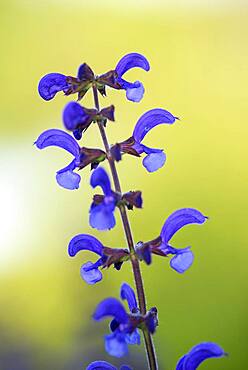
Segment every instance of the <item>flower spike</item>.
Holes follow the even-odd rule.
[[[133,239],[125,209],[142,208],[143,203],[142,194],[139,190],[122,193],[118,185],[113,192],[108,174],[103,168],[97,166],[107,158],[112,171],[114,183],[119,182],[114,162],[121,161],[123,153],[139,157],[144,154],[142,163],[148,172],[155,172],[165,164],[166,156],[163,149],[149,147],[143,144],[146,135],[155,127],[162,124],[174,124],[178,118],[168,111],[160,108],[152,109],[143,114],[136,123],[131,137],[110,147],[105,136],[105,128],[108,121],[115,121],[115,109],[113,105],[99,109],[98,93],[106,97],[106,86],[119,90],[125,90],[127,99],[134,102],[140,102],[143,97],[145,90],[143,84],[139,81],[130,82],[123,78],[126,72],[134,68],[139,68],[149,72],[150,68],[148,60],[142,55],[138,53],[129,53],[120,59],[115,68],[102,75],[96,75],[86,63],[81,64],[75,77],[69,76],[59,73],[50,73],[41,78],[38,87],[38,91],[43,100],[50,101],[55,97],[57,93],[62,92],[66,95],[77,94],[78,102],[84,97],[88,90],[92,88],[96,108],[90,109],[82,106],[77,102],[69,102],[65,107],[63,113],[63,120],[64,126],[73,136],[61,130],[53,129],[45,131],[40,135],[35,143],[38,149],[42,149],[52,146],[60,147],[72,155],[72,160],[67,166],[57,171],[56,176],[57,183],[64,188],[72,190],[78,189],[82,177],[74,170],[80,170],[89,165],[93,171],[90,180],[91,188],[101,187],[102,194],[94,194],[89,213],[89,221],[91,226],[99,230],[106,230],[115,227],[115,208],[119,207],[129,249],[113,248],[105,246],[96,238],[87,234],[78,234],[71,239],[68,246],[68,253],[71,258],[85,250],[96,254],[97,258],[95,262],[88,261],[81,266],[80,275],[85,282],[92,285],[102,280],[102,270],[108,268],[113,265],[116,270],[120,270],[123,263],[130,260],[133,265],[133,272],[137,290],[138,302],[133,289],[126,283],[121,284],[120,295],[121,300],[111,297],[106,298],[98,304],[92,316],[96,322],[110,317],[109,327],[110,331],[104,338],[106,352],[110,355],[118,358],[128,354],[128,345],[140,344],[141,339],[139,330],[143,331],[149,368],[157,369],[155,352],[151,335],[155,333],[158,323],[158,312],[155,306],[146,311],[146,301],[142,279],[139,269],[139,260],[144,262],[149,266],[152,262],[152,253],[164,257],[170,256],[170,267],[179,273],[183,273],[193,264],[194,256],[189,246],[179,249],[171,246],[171,239],[180,229],[189,224],[203,224],[207,218],[198,210],[191,208],[182,208],[172,213],[166,220],[158,237],[145,243],[141,241],[134,246],[128,242]],[[196,370],[201,363],[209,358],[217,358],[225,355],[223,349],[215,343],[207,342],[196,345],[177,362],[176,370]],[[106,149],[106,153],[102,150],[83,147],[79,146],[77,142],[92,123],[97,123]],[[105,361],[94,361],[87,366],[86,370],[118,370],[115,366]],[[122,365],[119,370],[131,370],[130,366]],[[128,310],[124,307],[128,304]]]
[[[209,358],[215,358],[222,357],[226,355],[222,348],[218,345],[214,343],[208,342],[204,343],[199,344],[192,348],[190,352],[182,357],[179,361],[176,367],[176,370],[196,370],[200,364],[204,361]]]

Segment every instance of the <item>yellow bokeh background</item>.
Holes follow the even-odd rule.
[[[52,102],[44,102],[37,94],[37,82],[46,73],[55,71],[74,76],[79,65],[85,61],[99,74],[114,68],[118,60],[126,53],[135,51],[144,54],[151,63],[150,73],[139,70],[129,71],[127,77],[132,81],[139,79],[144,83],[146,91],[141,103],[135,104],[126,100],[124,92],[108,90],[108,96],[100,101],[103,107],[113,103],[116,108],[116,122],[108,124],[107,131],[111,144],[128,138],[141,114],[152,108],[162,107],[181,118],[172,126],[160,125],[146,137],[146,144],[166,150],[167,164],[156,173],[147,174],[139,159],[127,157],[117,165],[124,191],[139,189],[143,192],[144,208],[129,213],[135,241],[152,239],[158,235],[165,219],[174,210],[184,207],[195,207],[210,217],[204,226],[189,226],[179,232],[172,241],[175,248],[191,245],[195,256],[194,265],[182,276],[169,268],[168,260],[154,257],[152,266],[141,265],[149,307],[157,305],[159,313],[159,326],[154,339],[161,370],[174,370],[177,360],[194,345],[203,341],[218,342],[229,354],[228,358],[206,361],[200,369],[239,370],[247,367],[247,260],[248,256],[246,231],[247,213],[247,155],[248,15],[245,3],[227,1],[217,6],[203,7],[177,2],[168,6],[162,2],[156,5],[149,1],[139,2],[133,6],[132,2],[76,1],[0,1],[0,24],[1,56],[0,60],[1,102],[0,118],[1,126],[0,149],[1,176],[0,187],[0,213],[1,217],[0,252],[0,370],[70,370],[84,369],[91,360],[104,359],[114,364],[129,363],[136,369],[146,369],[143,348],[131,348],[129,356],[120,362],[104,354],[102,335],[108,331],[107,323],[97,324],[90,319],[97,302],[107,296],[118,296],[121,282],[126,281],[133,285],[131,267],[127,262],[120,273],[114,270],[104,271],[104,281],[94,286],[88,286],[80,279],[79,268],[91,256],[85,252],[71,260],[67,254],[67,246],[70,239],[78,233],[91,233],[110,247],[126,247],[119,215],[116,229],[102,234],[88,226],[88,211],[93,193],[89,185],[89,169],[83,170],[80,190],[72,192],[58,187],[55,180],[56,171],[69,163],[70,155],[56,148],[38,151],[32,144],[41,132],[49,128],[62,128],[61,114],[65,103],[73,99],[59,94]],[[92,125],[81,141],[83,146],[102,147],[97,128]],[[92,94],[88,93],[83,102],[87,107],[92,107]]]

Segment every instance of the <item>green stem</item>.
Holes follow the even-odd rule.
[[[121,206],[119,207],[124,230],[127,242],[128,247],[131,255],[131,260],[134,277],[137,293],[139,304],[140,311],[142,315],[146,315],[146,302],[144,289],[142,277],[140,268],[140,264],[135,252],[134,244],[130,225],[125,206]],[[98,122],[98,125],[109,163],[114,184],[116,192],[122,194],[121,187],[118,175],[116,168],[115,162],[112,157],[110,152],[110,148],[106,134],[105,129],[102,123]],[[157,366],[155,350],[151,335],[147,329],[144,329],[143,332],[148,363],[149,363],[149,370],[156,370],[159,368]],[[93,85],[93,91],[95,106],[99,113],[100,109],[97,87]]]

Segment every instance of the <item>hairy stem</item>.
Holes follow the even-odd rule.
[[[146,314],[146,302],[144,289],[139,260],[138,259],[135,253],[134,244],[130,225],[127,213],[125,206],[121,206],[119,207],[124,230],[128,246],[131,256],[131,260],[135,283],[136,287],[140,310],[141,314],[144,315]],[[98,125],[109,163],[114,184],[116,193],[117,192],[122,194],[120,182],[117,171],[116,167],[115,162],[111,156],[110,149],[104,126],[99,122]],[[151,335],[147,329],[144,329],[143,332],[146,350],[147,358],[149,365],[150,370],[156,370],[158,369],[156,360],[156,356],[154,346]],[[95,106],[98,111],[100,111],[100,108],[98,96],[98,92],[96,86],[93,86],[93,91]]]

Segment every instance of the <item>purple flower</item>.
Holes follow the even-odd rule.
[[[61,130],[55,129],[49,129],[51,130],[44,131],[38,138],[35,144],[39,149],[43,149],[50,146],[56,146],[61,148],[71,153],[74,157],[72,161],[69,165],[58,171],[56,175],[56,179],[59,185],[67,189],[71,190],[78,189],[81,178],[80,175],[74,172],[76,168],[79,161],[80,155],[80,148],[78,144],[75,139],[65,132]]]
[[[139,156],[144,153],[147,154],[143,160],[143,165],[147,170],[148,172],[152,172],[156,171],[163,166],[166,160],[166,155],[162,149],[151,148],[141,143],[148,132],[152,129],[158,125],[163,124],[173,124],[178,118],[174,116],[169,112],[163,109],[157,108],[148,111],[140,117],[135,126],[132,137],[121,143],[117,144],[112,148],[112,152],[118,162],[121,158],[118,154],[118,150],[124,153],[127,153],[132,155]]]
[[[117,200],[115,194],[111,189],[110,181],[105,169],[98,167],[92,174],[90,181],[91,186],[94,188],[99,186],[103,189],[104,197],[103,195],[101,201],[98,205],[94,200],[90,209],[90,225],[94,228],[101,230],[105,230],[110,229],[114,227],[116,222],[115,220],[114,213],[117,204]]]
[[[144,89],[143,84],[139,81],[129,82],[121,77],[129,70],[137,67],[149,72],[150,67],[149,63],[146,58],[142,55],[137,53],[131,53],[124,56],[118,63],[115,69],[104,74],[96,78],[97,82],[98,89],[102,95],[106,95],[105,86],[109,86],[115,89],[125,90],[127,99],[135,102],[139,102],[143,97],[144,93]]]
[[[80,175],[74,172],[75,168],[81,169],[90,164],[95,168],[102,161],[106,158],[106,154],[102,150],[96,149],[80,148],[76,140],[71,136],[67,133],[61,130],[57,129],[51,129],[43,132],[38,138],[35,143],[38,149],[43,149],[50,146],[56,146],[61,148],[67,151],[72,154],[74,158],[70,164],[57,172],[56,179],[59,185],[67,189],[71,190],[78,189],[81,179]]]
[[[145,153],[147,154],[143,160],[143,164],[147,171],[152,172],[156,171],[163,166],[166,160],[166,156],[162,149],[157,149],[148,147],[142,144],[141,143],[149,131],[158,125],[163,124],[173,124],[177,118],[167,111],[163,109],[153,109],[147,112],[141,116],[136,125],[133,132],[133,136],[135,143],[133,147],[139,154]]]
[[[194,257],[189,247],[178,249],[172,247],[169,243],[174,234],[183,227],[188,224],[203,224],[207,218],[202,213],[195,209],[191,208],[183,208],[172,213],[167,219],[164,224],[159,237],[149,242],[144,243],[140,242],[136,245],[136,251],[140,259],[143,259],[147,264],[151,264],[151,253],[153,253],[162,256],[174,255],[173,256],[170,261],[170,266],[179,273],[183,273],[192,265]]]
[[[209,358],[216,358],[224,356],[226,354],[220,346],[214,343],[208,342],[204,343],[202,343],[197,345],[192,348],[190,352],[182,357],[177,364],[176,369],[177,370],[196,370],[201,363],[205,360]]]
[[[40,95],[44,100],[48,101],[54,98],[54,97],[58,92],[63,91],[67,95],[75,93],[78,93],[78,99],[80,100],[84,95],[87,91],[91,85],[90,84],[94,77],[94,73],[87,64],[83,63],[79,68],[78,72],[77,77],[73,77],[64,75],[60,73],[50,73],[44,76],[40,81],[38,87],[38,91]]]
[[[87,129],[93,121],[97,121],[98,119],[102,122],[108,120],[114,121],[114,106],[112,105],[108,107],[104,108],[99,112],[95,109],[88,109],[82,106],[76,102],[69,102],[65,107],[63,113],[63,119],[64,125],[66,129],[73,132],[74,137],[78,140],[80,140],[82,136],[82,132],[86,131]]]
[[[107,256],[104,255],[104,247],[99,240],[94,237],[90,235],[84,234],[80,234],[73,237],[69,244],[68,249],[69,256],[74,257],[79,251],[86,250],[90,251],[96,254],[100,257],[95,263],[89,261],[82,265],[80,272],[82,279],[87,283],[91,285],[96,283],[102,280],[102,274],[99,268],[103,266],[107,259]]]
[[[170,260],[170,266],[179,273],[183,273],[190,267],[193,262],[194,256],[189,247],[178,249],[174,248],[168,244],[170,240],[176,232],[188,224],[202,224],[206,221],[206,217],[202,213],[195,209],[191,208],[184,208],[174,212],[169,216],[165,222],[161,231],[161,235],[162,243],[159,248],[165,255],[171,254],[175,256]]]
[[[120,270],[123,262],[130,260],[130,255],[127,249],[115,248],[111,248],[103,246],[101,242],[93,236],[86,234],[79,234],[72,238],[69,244],[68,248],[68,252],[69,256],[74,257],[79,251],[86,250],[93,252],[99,256],[98,260],[94,263],[90,261],[86,262],[81,266],[80,273],[83,280],[87,283],[92,285],[103,279],[102,278],[102,274],[99,268],[107,268],[113,265],[116,270]]]
[[[131,314],[128,314],[125,309],[121,302],[115,298],[108,298],[102,301],[97,307],[93,315],[93,317],[97,322],[109,316],[113,318],[110,324],[111,334],[105,336],[105,348],[108,353],[112,356],[118,357],[122,357],[128,353],[128,345],[140,344],[140,337],[135,320],[135,315],[137,315],[137,319],[139,319],[138,315],[139,311],[137,305],[136,298],[133,290],[128,284],[124,283],[121,287],[121,298],[127,300],[129,308]]]
[[[117,76],[116,81],[120,87],[120,89],[126,90],[126,96],[128,100],[135,102],[139,102],[143,97],[144,93],[144,89],[143,85],[140,81],[136,81],[132,83],[125,80],[121,77],[129,70],[136,67],[140,68],[146,71],[150,71],[150,66],[148,61],[143,55],[136,53],[131,53],[124,56],[118,63],[115,69]]]
[[[119,370],[116,367],[107,362],[103,361],[95,361],[88,365],[89,366],[85,369],[88,370]],[[131,370],[133,369],[126,365],[122,365],[120,368],[120,370]]]
[[[66,129],[73,132],[74,137],[78,140],[80,140],[82,136],[82,132],[86,130],[88,128],[92,121],[92,116],[93,115],[89,114],[89,110],[86,109],[79,104],[75,102],[69,102],[65,107],[63,113],[63,119],[64,125]]]

